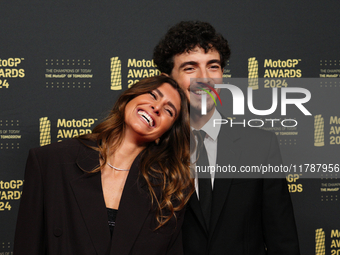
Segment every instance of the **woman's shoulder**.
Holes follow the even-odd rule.
[[[60,159],[60,160],[68,158],[68,159],[77,157],[77,154],[78,156],[80,150],[84,150],[89,147],[87,146],[95,146],[95,143],[87,140],[80,140],[76,138],[71,138],[73,139],[70,139],[59,142],[54,143],[40,147],[34,148],[30,150],[30,154],[34,154],[35,155],[39,158],[40,157],[47,159]]]
[[[65,150],[77,148],[84,145],[77,139],[75,138],[71,138],[73,139],[68,139],[60,142],[56,142],[46,145],[39,147],[33,148],[30,150],[35,151],[41,153],[46,152],[62,150]]]

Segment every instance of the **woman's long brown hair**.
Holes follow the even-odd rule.
[[[173,216],[176,217],[175,212],[180,211],[184,207],[193,191],[193,187],[192,180],[190,176],[190,130],[188,106],[188,102],[186,96],[182,90],[174,80],[166,76],[156,76],[141,80],[123,93],[116,102],[108,117],[101,123],[94,128],[92,133],[81,136],[78,139],[85,139],[97,141],[97,147],[92,147],[99,152],[102,158],[101,165],[91,172],[98,172],[107,162],[107,151],[114,152],[121,144],[124,136],[125,128],[125,118],[124,114],[127,103],[137,96],[153,91],[163,84],[167,83],[177,90],[181,99],[181,109],[178,117],[172,127],[165,133],[161,136],[158,146],[153,142],[148,143],[141,157],[140,174],[146,182],[153,206],[156,210],[156,218],[158,222],[157,229],[167,223]]]

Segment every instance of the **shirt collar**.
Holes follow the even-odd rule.
[[[220,131],[221,126],[220,122],[214,126],[214,119],[221,119],[221,116],[219,112],[218,112],[215,107],[212,117],[209,120],[201,129],[201,130],[205,131],[208,136],[213,140],[215,141],[217,138]]]

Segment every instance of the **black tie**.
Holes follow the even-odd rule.
[[[197,150],[198,159],[195,165],[200,167],[198,168],[204,171],[197,171],[198,179],[199,199],[201,206],[202,211],[206,222],[207,228],[209,229],[210,216],[211,212],[212,200],[212,191],[211,176],[208,170],[209,163],[206,149],[204,145],[204,140],[206,133],[202,130],[198,131],[200,132],[195,132],[197,136],[198,141]]]

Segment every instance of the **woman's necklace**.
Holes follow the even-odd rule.
[[[131,169],[123,169],[115,167],[109,163],[107,161],[107,165],[111,167],[113,169],[120,171],[128,171]]]

